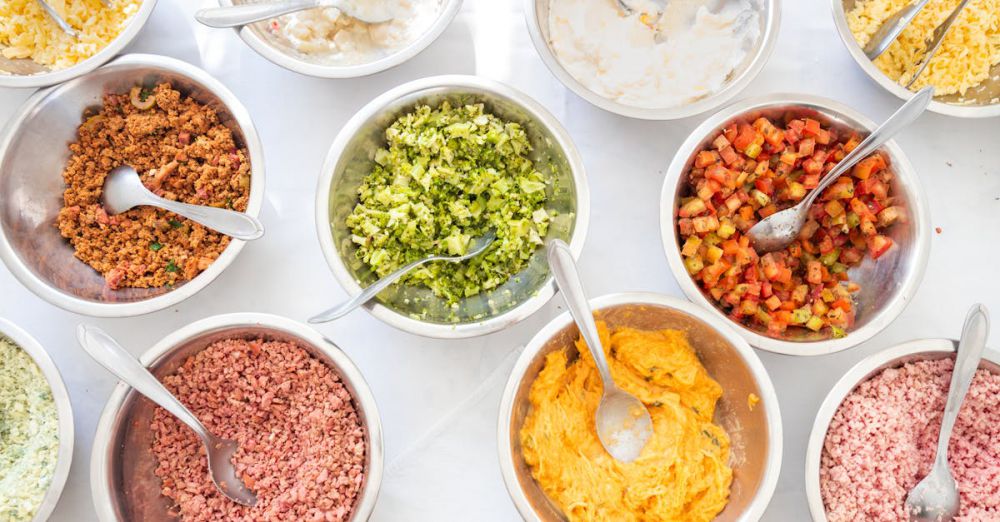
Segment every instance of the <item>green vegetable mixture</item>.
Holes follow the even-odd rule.
[[[400,282],[411,285],[423,285],[450,302],[496,288],[522,270],[543,240],[554,212],[545,209],[547,180],[527,156],[532,147],[522,126],[485,113],[482,103],[454,108],[446,102],[436,109],[424,105],[398,119],[385,132],[388,147],[375,152],[375,167],[358,189],[359,201],[346,222],[358,247],[357,256],[381,277],[410,262],[431,254],[452,256],[466,253],[471,240],[495,228],[497,239],[486,252],[463,263],[432,262],[412,272]]]
[[[39,507],[51,481],[58,455],[58,415],[55,403],[46,379],[32,359],[16,345],[0,336],[0,521],[9,522],[30,521]]]

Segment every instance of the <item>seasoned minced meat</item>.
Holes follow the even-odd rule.
[[[230,130],[223,125],[213,109],[181,94],[166,82],[150,90],[137,91],[138,106],[152,96],[156,103],[145,110],[138,108],[128,93],[105,95],[101,112],[86,119],[79,129],[79,140],[70,145],[71,157],[63,174],[66,185],[63,207],[56,221],[60,232],[75,247],[75,256],[103,274],[110,289],[126,287],[148,288],[174,284],[194,278],[214,261],[228,245],[229,238],[170,212],[150,207],[139,207],[118,215],[109,215],[100,202],[102,188],[106,175],[116,167],[129,164],[139,172],[144,184],[155,193],[168,199],[190,203],[245,211],[250,188],[250,166],[245,149],[238,149]]]

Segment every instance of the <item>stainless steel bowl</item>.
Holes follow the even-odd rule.
[[[170,82],[183,93],[215,108],[224,124],[232,130],[238,145],[246,147],[250,158],[252,172],[247,214],[258,216],[263,202],[264,180],[264,162],[261,143],[247,111],[227,88],[204,71],[178,60],[161,56],[133,54],[120,57],[90,74],[33,94],[7,123],[0,137],[0,257],[19,281],[38,296],[59,307],[81,314],[106,317],[134,316],[173,306],[207,286],[233,261],[244,246],[244,241],[233,240],[210,267],[191,281],[169,288],[108,290],[101,274],[74,257],[74,250],[54,225],[62,203],[64,185],[62,174],[70,154],[67,144],[75,140],[85,110],[100,108],[103,94],[110,92],[126,92],[137,83]]]
[[[968,118],[978,118],[1000,116],[1000,63],[991,69],[991,78],[979,86],[969,90],[965,96],[958,95],[936,96],[929,106],[929,110],[946,115]],[[846,13],[853,8],[858,0],[831,0],[832,12],[836,27],[842,41],[855,61],[869,77],[888,91],[901,99],[908,100],[914,93],[887,76],[868,58],[848,27]]]
[[[138,10],[129,20],[122,32],[104,48],[90,58],[70,67],[64,69],[52,70],[29,59],[12,60],[0,56],[0,87],[39,87],[53,85],[75,78],[90,72],[109,61],[130,44],[146,23],[156,4],[156,0],[143,0]]]
[[[777,482],[782,456],[782,426],[778,401],[769,376],[756,354],[739,334],[715,315],[691,303],[670,297],[645,293],[623,293],[604,296],[591,300],[592,307],[611,328],[626,326],[645,330],[676,329],[684,331],[709,374],[722,385],[724,391],[714,419],[728,432],[732,442],[730,464],[735,471],[728,506],[715,518],[718,522],[759,520],[769,502]],[[498,423],[498,446],[501,471],[508,491],[521,516],[528,521],[559,521],[565,519],[536,483],[521,453],[519,433],[529,409],[528,394],[531,386],[544,364],[546,355],[562,348],[575,357],[574,341],[579,337],[578,330],[568,313],[563,313],[548,324],[528,343],[513,368],[501,401]],[[746,405],[751,392],[762,400],[752,411]]]
[[[338,65],[326,62],[321,56],[313,56],[297,51],[286,41],[268,30],[268,22],[260,22],[235,29],[242,40],[256,52],[273,63],[292,71],[311,76],[326,78],[349,78],[367,76],[389,69],[407,61],[421,52],[440,36],[454,18],[461,6],[463,0],[441,0],[441,8],[437,19],[420,37],[403,48],[371,62],[351,65]],[[260,0],[218,0],[221,6],[229,6],[256,2]]]
[[[820,468],[821,454],[831,420],[844,399],[857,387],[885,369],[900,367],[907,363],[925,360],[934,360],[954,357],[958,345],[957,341],[946,339],[921,339],[897,345],[867,357],[850,369],[833,387],[818,410],[808,442],[805,469],[805,484],[808,503],[813,520],[817,522],[825,522],[827,518],[820,490]],[[1000,353],[986,349],[979,367],[1000,375]]]
[[[592,91],[574,78],[561,64],[551,48],[548,24],[550,0],[522,0],[527,27],[535,48],[545,65],[560,82],[586,101],[602,109],[628,117],[652,120],[670,120],[688,117],[717,108],[734,97],[752,81],[764,67],[772,52],[778,37],[781,11],[780,0],[750,0],[761,15],[760,37],[754,49],[732,72],[725,86],[718,92],[681,106],[655,109],[630,106],[604,97]]]
[[[368,519],[375,505],[382,479],[384,452],[380,418],[374,398],[363,376],[348,356],[335,344],[304,324],[275,315],[254,313],[237,313],[215,316],[197,321],[172,333],[157,343],[140,357],[140,361],[159,379],[171,375],[188,358],[216,341],[234,338],[261,338],[294,343],[334,369],[353,397],[355,406],[366,428],[367,444],[365,475],[361,493],[355,504],[351,520],[363,521]],[[90,477],[92,497],[99,518],[102,522],[125,521],[174,521],[169,500],[161,495],[160,482],[154,473],[156,461],[151,449],[153,441],[148,427],[156,407],[124,383],[119,383],[113,391],[101,415],[95,436],[91,458]]]
[[[701,289],[684,268],[676,226],[676,213],[681,196],[685,194],[686,176],[698,151],[709,146],[711,141],[725,126],[734,121],[752,121],[759,116],[780,118],[787,114],[811,117],[826,125],[868,133],[877,126],[872,121],[853,109],[833,100],[808,95],[777,94],[742,101],[725,108],[699,125],[680,147],[669,167],[662,191],[660,223],[663,245],[672,273],[686,296],[694,302],[712,310],[735,326],[751,345],[772,352],[793,355],[823,355],[853,347],[869,339],[887,326],[899,315],[917,290],[929,257],[931,229],[928,206],[915,170],[896,143],[892,140],[880,149],[887,157],[895,177],[892,190],[897,200],[908,210],[909,222],[893,226],[887,233],[897,245],[876,262],[866,257],[862,263],[848,272],[851,279],[862,286],[856,295],[857,321],[844,338],[827,340],[819,334],[801,332],[789,333],[780,338],[771,337],[729,319]]]
[[[384,130],[403,114],[422,104],[436,105],[446,100],[453,104],[484,103],[489,111],[504,119],[520,123],[526,131],[533,147],[531,158],[539,169],[551,175],[555,182],[549,189],[549,206],[568,218],[562,225],[552,224],[546,239],[559,238],[569,243],[574,256],[579,256],[586,235],[589,219],[589,192],[582,160],[568,134],[555,118],[538,103],[522,93],[498,82],[471,76],[437,76],[414,81],[395,88],[373,100],[348,121],[332,144],[319,179],[316,202],[316,224],[322,251],[336,278],[349,294],[355,295],[377,278],[356,256],[356,250],[345,221],[357,202],[357,189],[374,164],[374,152],[385,144]],[[543,250],[539,249],[523,271],[498,288],[460,301],[457,307],[450,306],[427,289],[404,286],[391,287],[364,306],[376,317],[393,326],[412,333],[436,338],[463,338],[491,333],[516,323],[534,313],[552,297],[555,287]]]
[[[5,319],[0,318],[0,338],[6,338],[18,346],[34,360],[47,382],[56,406],[58,418],[58,431],[59,447],[57,453],[57,459],[49,487],[33,518],[33,522],[45,522],[56,506],[65,485],[70,470],[74,445],[74,422],[70,398],[58,369],[42,346],[28,333]]]

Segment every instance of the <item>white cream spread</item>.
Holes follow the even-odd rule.
[[[273,21],[270,26],[271,31],[288,42],[291,47],[322,62],[340,65],[353,65],[374,61],[401,49],[419,38],[429,29],[440,14],[443,0],[367,0],[363,6],[365,12],[372,14],[392,13],[393,19],[383,23],[366,23],[351,17],[336,8],[317,8],[290,14]]]
[[[645,108],[669,108],[685,104],[721,90],[734,70],[752,50],[760,36],[760,16],[749,0],[668,0],[661,16],[656,19],[657,2],[649,0],[629,0],[635,11],[629,15],[622,13],[615,0],[551,0],[549,7],[549,43],[559,62],[576,80],[598,95],[626,105]],[[661,37],[657,44],[657,28]]]

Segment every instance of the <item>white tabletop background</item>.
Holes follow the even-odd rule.
[[[136,355],[173,330],[210,315],[242,311],[272,312],[300,320],[346,297],[321,257],[313,220],[314,190],[325,152],[344,122],[360,107],[389,88],[420,77],[449,73],[476,74],[508,83],[541,101],[568,129],[585,161],[592,195],[590,232],[579,264],[591,296],[624,291],[649,291],[683,297],[666,264],[659,237],[658,206],[663,174],[678,146],[702,117],[664,123],[632,120],[596,109],[567,90],[544,68],[527,35],[521,0],[468,0],[450,27],[427,50],[402,66],[364,79],[320,80],[286,71],[256,55],[231,31],[200,28],[191,16],[202,0],[160,0],[150,22],[128,51],[166,54],[200,65],[234,91],[251,113],[264,144],[267,180],[263,218],[267,236],[248,245],[232,266],[205,290],[172,309],[137,318],[95,320],[63,311],[30,294],[6,271],[0,268],[0,315],[24,327],[44,345],[61,370],[72,397],[76,426],[75,452],[70,478],[52,520],[60,522],[94,520],[88,473],[93,435],[100,411],[116,380],[86,356],[74,341],[74,325],[85,320],[106,328]],[[444,341],[421,338],[388,327],[362,311],[319,329],[352,356],[370,383],[380,408],[385,435],[387,468],[375,520],[513,520],[517,517],[498,472],[495,431],[499,394],[515,351],[562,309],[558,297],[529,319],[503,332],[471,340]],[[895,343],[925,337],[957,337],[969,304],[981,300],[1000,318],[1000,279],[995,268],[1000,252],[1000,120],[963,120],[928,113],[897,139],[916,167],[930,201],[932,224],[943,231],[932,235],[931,256],[924,281],[912,302],[892,325],[864,345],[834,356],[803,358],[759,353],[776,387],[784,423],[784,452],[780,480],[763,520],[798,521],[809,519],[804,490],[804,452],[816,409],[835,381],[855,362]],[[864,75],[845,50],[836,33],[827,0],[785,0],[778,43],[766,68],[739,98],[777,92],[799,92],[825,96],[850,104],[877,121],[886,117],[901,103]],[[0,89],[0,122],[4,122],[31,92]]]

